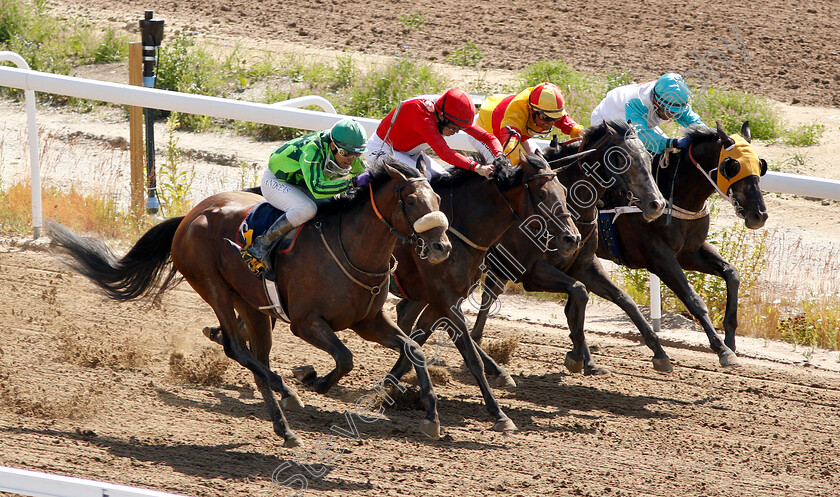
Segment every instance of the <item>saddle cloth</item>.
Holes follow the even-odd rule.
[[[620,247],[617,234],[614,227],[613,221],[615,217],[614,212],[603,212],[599,211],[598,216],[599,242],[602,242],[608,250],[616,259],[616,261],[623,265],[624,261]]]
[[[235,237],[235,242],[240,249],[240,255],[247,266],[257,277],[261,276],[265,270],[265,266],[246,251],[256,238],[266,232],[277,219],[282,215],[283,211],[277,209],[267,202],[262,202],[252,207],[246,214],[238,228]],[[297,237],[304,224],[286,234],[274,242],[268,253],[278,250],[282,253],[289,252],[293,248]]]

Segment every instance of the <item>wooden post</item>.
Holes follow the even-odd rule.
[[[130,149],[131,175],[131,210],[137,218],[141,217],[145,211],[144,200],[145,169],[144,160],[143,115],[143,108],[130,105],[129,114],[130,136],[129,135]],[[129,85],[143,86],[142,71],[142,42],[130,42],[129,47]]]

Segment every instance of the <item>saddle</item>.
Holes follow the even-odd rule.
[[[239,226],[234,238],[235,243],[246,266],[258,277],[262,277],[266,267],[257,259],[252,256],[247,250],[256,238],[266,232],[271,225],[282,215],[283,211],[277,209],[268,202],[262,202],[252,207],[246,214]],[[290,252],[293,248],[297,237],[304,223],[275,241],[269,249],[270,257],[276,251],[283,253]]]

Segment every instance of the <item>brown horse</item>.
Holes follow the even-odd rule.
[[[404,298],[398,305],[398,323],[407,334],[422,310],[417,328],[410,336],[422,344],[434,330],[444,326],[480,387],[487,410],[495,420],[494,429],[498,431],[516,430],[515,424],[503,413],[493,395],[484,371],[483,361],[493,361],[473,345],[460,305],[480,276],[486,251],[506,231],[516,224],[519,230],[530,232],[532,226],[554,238],[550,243],[563,253],[569,253],[579,247],[580,237],[566,208],[564,190],[542,157],[524,155],[518,167],[497,168],[490,182],[475,174],[459,170],[432,180],[432,186],[441,197],[441,210],[449,217],[451,233],[455,235],[452,254],[444,264],[433,266],[418,256],[410,246],[398,244],[394,253],[400,263],[395,277]],[[418,360],[403,355],[390,372],[399,379]],[[494,381],[501,386],[516,386],[509,374],[496,365]]]
[[[472,333],[473,340],[480,342],[488,313],[511,279],[520,281],[526,291],[560,292],[568,294],[565,312],[574,349],[566,354],[565,365],[572,372],[584,371],[585,375],[609,373],[606,369],[595,365],[585,339],[584,330],[585,311],[590,287],[604,288],[613,293],[622,292],[613,283],[595,255],[598,244],[597,221],[597,201],[609,187],[628,191],[641,211],[643,220],[650,221],[656,218],[663,212],[665,202],[655,184],[650,172],[650,158],[632,126],[623,121],[608,121],[588,129],[580,146],[572,144],[561,146],[554,142],[543,152],[549,164],[564,162],[564,158],[584,150],[596,150],[595,154],[579,158],[570,164],[557,168],[558,179],[570,192],[569,207],[578,229],[584,238],[580,248],[569,255],[548,250],[511,228],[490,250],[496,257],[488,257],[488,269],[482,294],[482,301]],[[654,351],[654,362],[659,370],[671,370],[671,364],[653,333],[645,336],[646,342]],[[502,252],[512,255],[522,269],[516,271]],[[491,364],[485,364],[492,376]]]
[[[351,328],[364,338],[422,359],[421,348],[404,334],[382,312],[387,281],[392,271],[392,252],[398,237],[415,244],[420,239],[423,255],[431,264],[443,261],[452,249],[445,232],[448,223],[438,210],[439,200],[424,177],[415,169],[396,164],[372,168],[370,185],[350,192],[320,207],[317,217],[302,227],[290,252],[274,254],[277,285],[293,334],[334,356],[336,368],[324,377],[309,376],[308,382],[320,392],[325,392],[353,368],[352,354],[333,331]],[[101,241],[78,237],[62,226],[53,224],[49,229],[54,243],[67,249],[74,259],[72,266],[100,286],[108,297],[124,301],[165,291],[171,284],[177,269],[214,311],[221,324],[219,338],[227,355],[251,371],[267,405],[275,432],[284,438],[287,448],[301,443],[289,426],[273,392],[281,393],[283,409],[303,407],[298,398],[268,366],[273,318],[267,309],[272,307],[259,280],[247,268],[227,238],[233,237],[246,213],[263,198],[248,192],[217,194],[202,201],[185,216],[164,221],[144,234],[125,256],[117,260]],[[426,413],[420,429],[433,439],[440,435],[436,399],[424,362],[418,361],[416,369]],[[244,326],[237,324],[237,311]],[[162,271],[171,264],[168,275]]]
[[[712,349],[718,354],[722,366],[738,366],[735,342],[739,277],[737,269],[723,258],[706,239],[709,231],[710,217],[706,204],[710,196],[717,190],[730,201],[748,228],[757,229],[763,226],[768,216],[758,181],[767,171],[766,160],[757,158],[750,144],[751,138],[749,123],[744,122],[739,136],[726,134],[718,123],[716,130],[701,127],[688,129],[693,145],[674,156],[658,155],[653,160],[653,173],[664,196],[670,200],[666,215],[649,224],[636,214],[622,214],[614,220],[617,251],[612,251],[604,244],[599,244],[597,255],[632,268],[643,268],[659,276],[700,323],[708,337]],[[710,319],[706,305],[687,280],[683,269],[698,271],[724,278],[727,289],[727,301],[724,319],[725,341],[721,342]],[[623,291],[618,297],[601,287],[589,286],[591,291],[616,303],[630,316],[647,341],[653,332],[633,302]],[[604,197],[608,207],[626,206],[627,202],[618,190],[610,188]]]

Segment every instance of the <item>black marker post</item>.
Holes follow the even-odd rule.
[[[143,87],[154,88],[156,79],[155,70],[157,62],[157,51],[163,39],[164,19],[153,19],[153,10],[145,10],[144,18],[139,20],[142,44],[143,62]],[[159,211],[160,203],[156,193],[155,158],[153,109],[144,108],[146,135],[146,146],[148,195],[146,202],[146,209],[148,214],[155,214]]]

